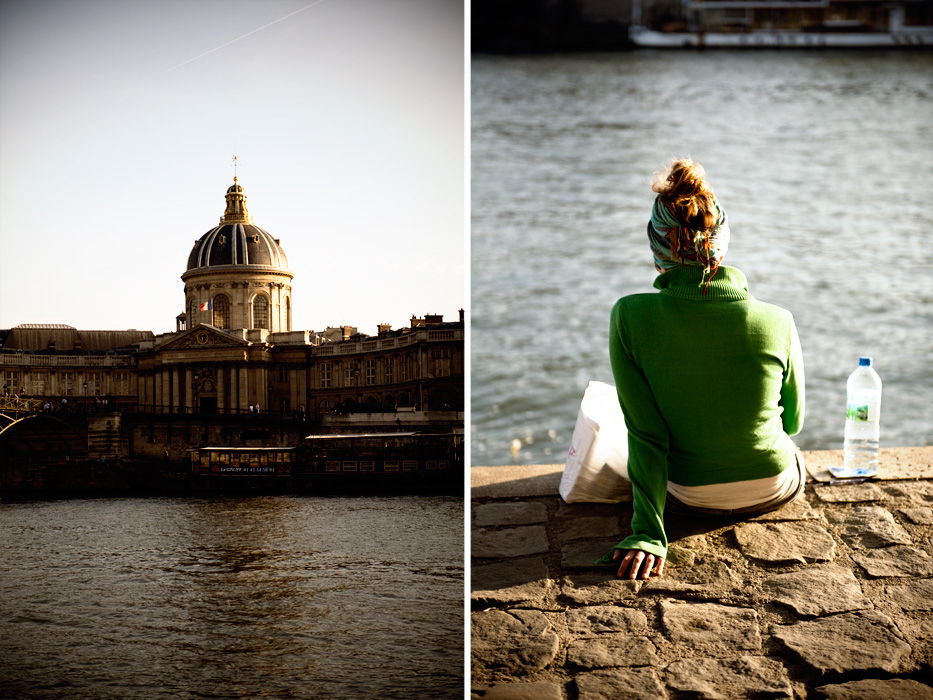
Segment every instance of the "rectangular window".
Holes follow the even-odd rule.
[[[85,395],[90,396],[98,396],[101,394],[102,382],[100,372],[90,372],[86,374],[86,391]]]
[[[19,372],[14,370],[6,370],[4,374],[4,389],[10,391],[11,393],[18,391],[19,385]]]
[[[46,372],[36,372],[32,374],[31,393],[34,395],[45,395],[46,389]]]
[[[376,382],[376,359],[367,359],[365,367],[365,377],[366,385],[374,385]]]
[[[360,461],[360,471],[366,471],[373,472],[375,469],[375,461]]]
[[[402,357],[400,360],[399,369],[400,381],[404,382],[408,380],[407,361],[407,357]]]
[[[390,385],[394,380],[394,374],[393,370],[394,362],[394,358],[386,358],[384,367],[385,375],[385,382]]]
[[[327,472],[340,471],[341,465],[339,461],[326,461],[325,468]]]
[[[432,350],[432,358],[434,361],[434,376],[439,377],[447,377],[451,375],[450,358],[450,348],[436,348]]]
[[[70,395],[74,395],[75,375],[73,372],[66,372],[61,375],[61,382],[60,393],[70,396]]]
[[[320,388],[329,388],[331,384],[331,367],[330,363],[323,363],[320,367]]]
[[[349,387],[353,385],[353,371],[352,366],[348,363],[344,370],[344,386]]]

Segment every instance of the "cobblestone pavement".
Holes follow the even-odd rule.
[[[838,452],[806,452],[811,478],[805,498],[775,512],[742,521],[667,515],[670,552],[663,576],[645,582],[616,580],[613,570],[592,565],[628,532],[632,505],[566,504],[556,495],[562,466],[473,468],[472,473],[472,697],[488,700],[584,700],[631,698],[828,698],[832,700],[933,699],[933,448],[901,448],[882,452],[882,480],[857,484],[829,484],[825,466],[840,458]]]

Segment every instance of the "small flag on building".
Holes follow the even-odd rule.
[[[201,304],[200,306],[200,310],[203,311],[208,311],[212,310],[212,304],[211,300]]]

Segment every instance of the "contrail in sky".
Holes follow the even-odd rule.
[[[177,65],[165,72],[170,72],[223,48],[243,39],[253,34],[271,26],[305,10],[322,3],[325,0],[318,0],[310,4],[256,29],[253,30],[239,37]]]

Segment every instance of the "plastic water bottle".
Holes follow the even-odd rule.
[[[859,366],[850,376],[847,381],[847,404],[844,447],[844,465],[842,469],[829,469],[837,477],[867,477],[876,475],[878,470],[878,456],[880,432],[880,418],[882,383],[879,376],[872,367],[872,359],[868,357],[859,357]]]

